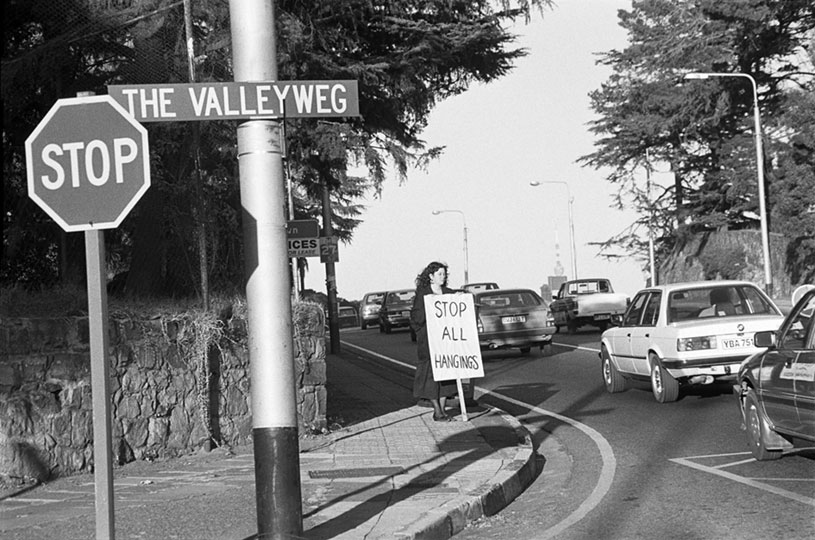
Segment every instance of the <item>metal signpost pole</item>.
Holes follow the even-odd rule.
[[[238,126],[238,154],[243,218],[250,368],[258,538],[302,537],[302,515],[291,311],[291,293],[289,282],[286,200],[281,137],[281,122],[275,119],[246,121]],[[229,0],[235,81],[277,81],[274,0]]]
[[[111,406],[109,383],[110,372],[108,354],[109,348],[108,307],[105,272],[104,230],[87,230],[85,234],[89,323],[89,336],[91,359],[91,374],[92,390],[94,470],[96,506],[96,538],[113,540],[115,536],[114,494],[112,465]]]

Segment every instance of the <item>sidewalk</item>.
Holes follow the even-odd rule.
[[[497,409],[478,406],[468,408],[469,421],[433,422],[432,409],[417,406],[409,390],[356,366],[339,356],[328,356],[329,415],[340,410],[344,427],[326,436],[300,438],[300,464],[304,539],[419,538],[446,539],[463,529],[469,521],[498,512],[530,483],[536,471],[530,436],[517,420]],[[115,511],[116,539],[190,539],[217,538],[245,540],[256,536],[254,465],[251,446],[228,451],[223,449],[156,463],[138,462],[115,470]],[[61,479],[0,501],[0,537],[7,539],[74,539],[95,537],[94,482],[92,474]],[[458,401],[453,399],[447,412],[458,415]]]

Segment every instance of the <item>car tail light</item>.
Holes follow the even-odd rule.
[[[477,329],[478,333],[483,333],[484,329],[484,326],[482,321],[480,317],[478,317],[477,320]]]
[[[717,341],[716,336],[700,336],[702,337],[682,338],[677,339],[677,351],[691,351],[698,350],[717,349]]]

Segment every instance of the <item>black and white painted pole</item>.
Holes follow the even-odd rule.
[[[302,516],[291,312],[291,294],[289,281],[286,200],[281,139],[282,133],[280,120],[250,120],[238,125],[237,133],[244,239],[253,428],[258,538],[286,538],[302,536]],[[277,75],[274,0],[229,0],[235,81],[276,81]]]

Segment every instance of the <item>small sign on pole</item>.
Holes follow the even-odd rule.
[[[434,381],[456,380],[462,419],[468,420],[461,380],[484,377],[483,364],[476,325],[474,304],[472,294],[445,294],[441,295],[428,295],[424,297],[428,338]]]

